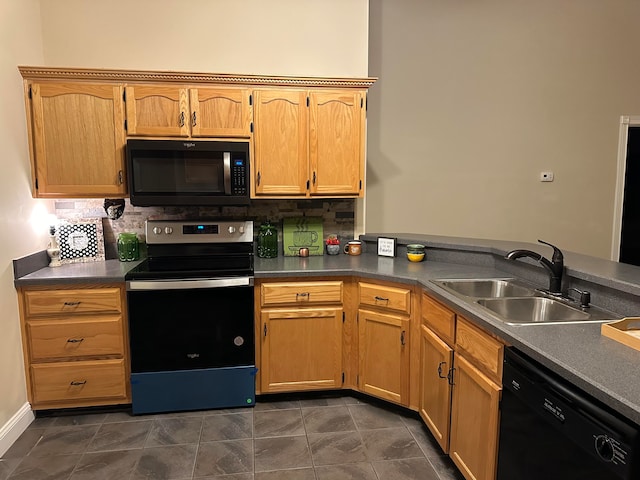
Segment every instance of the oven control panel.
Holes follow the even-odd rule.
[[[230,243],[253,242],[253,221],[185,221],[163,220],[147,220],[145,224],[145,231],[147,244],[175,244],[198,243]]]

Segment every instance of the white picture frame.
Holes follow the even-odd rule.
[[[102,219],[87,219],[60,223],[56,229],[56,233],[60,247],[60,263],[74,263],[100,261],[105,261],[105,250],[104,243]]]
[[[397,242],[396,238],[384,237],[378,237],[377,242],[377,252],[379,256],[390,257],[395,257],[397,253]]]

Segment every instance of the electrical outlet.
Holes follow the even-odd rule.
[[[552,182],[554,179],[554,173],[550,171],[545,171],[540,173],[540,181],[543,182]]]

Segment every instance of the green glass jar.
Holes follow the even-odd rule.
[[[117,245],[118,256],[120,261],[134,261],[139,259],[139,242],[136,233],[125,232],[118,234]]]
[[[257,256],[261,258],[276,258],[278,254],[278,245],[277,241],[278,237],[278,233],[276,227],[267,221],[260,226],[258,235]]]

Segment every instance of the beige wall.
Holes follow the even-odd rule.
[[[35,230],[31,218],[40,209],[45,212],[48,207],[47,203],[31,199],[29,183],[30,173],[21,78],[17,69],[18,64],[39,64],[43,61],[40,28],[39,4],[37,0],[0,0],[0,43],[2,50],[0,57],[0,89],[3,93],[0,111],[0,144],[2,148],[0,183],[0,408],[0,428],[25,404],[26,398],[17,303],[13,280],[12,259],[43,249],[46,245],[45,229]]]
[[[0,142],[3,156],[0,180],[0,260],[0,386],[0,429],[26,401],[17,306],[11,260],[46,248],[46,236],[43,230],[35,231],[30,220],[37,206],[47,212],[51,203],[35,201],[30,197],[28,152],[21,81],[16,65],[38,65],[250,73],[326,76],[367,76],[368,1],[364,0],[327,0],[320,2],[293,0],[191,0],[187,2],[176,0],[114,0],[107,2],[89,2],[82,0],[0,0],[0,36],[3,50],[0,59],[0,82],[4,96],[0,113]]]
[[[268,0],[114,0],[106,2],[89,2],[85,0],[42,0],[44,54],[47,65],[90,67],[197,71],[230,73],[335,76],[367,76],[368,0]]]
[[[640,50],[637,37],[640,3],[635,0],[543,0],[537,1],[515,0],[449,1],[435,0],[370,0],[369,74],[381,77],[371,90],[369,113],[367,227],[369,231],[425,232],[433,234],[530,241],[542,238],[568,250],[608,258],[611,246],[619,115],[640,113]],[[555,172],[554,183],[540,183],[539,173],[548,170]]]

